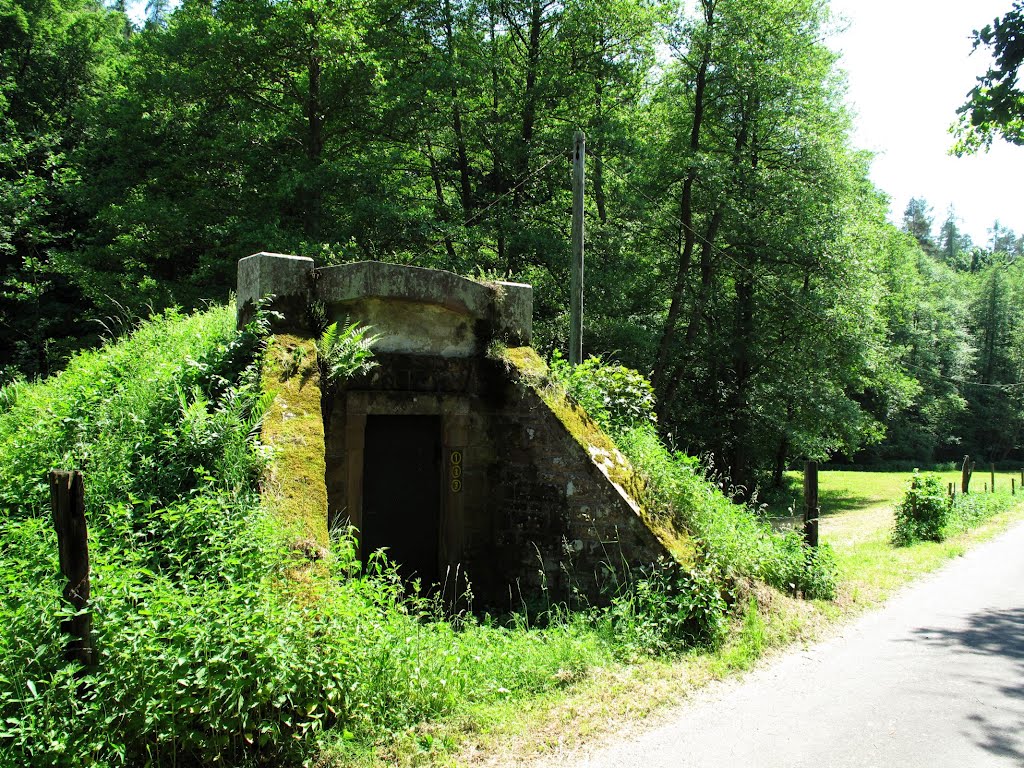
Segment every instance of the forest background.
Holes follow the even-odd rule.
[[[994,223],[989,243],[974,243],[959,231],[954,210],[937,223],[925,199],[911,200],[900,228],[886,221],[889,200],[867,179],[871,156],[853,147],[836,54],[823,43],[832,19],[820,0],[708,0],[686,3],[628,0],[220,0],[150,1],[144,26],[132,25],[124,1],[104,5],[94,0],[0,0],[0,383],[52,374],[75,352],[159,309],[228,299],[239,258],[261,250],[309,255],[322,265],[370,259],[522,280],[535,286],[536,346],[548,354],[567,340],[571,141],[577,127],[587,132],[588,168],[585,353],[610,357],[649,375],[657,391],[660,428],[676,448],[708,457],[736,485],[779,484],[790,461],[802,458],[929,464],[971,455],[984,462],[1022,461],[1024,337],[1024,238]]]

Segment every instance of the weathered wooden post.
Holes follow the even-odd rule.
[[[1011,478],[1011,496],[1015,496],[1016,482],[1016,478]]]
[[[948,485],[948,493],[951,500],[955,497],[954,483],[950,482]]]
[[[991,488],[991,492],[995,494],[995,470],[994,463],[991,463],[990,466]]]
[[[804,471],[804,538],[808,546],[817,548],[819,540],[819,521],[820,511],[818,503],[818,478],[817,463],[813,461],[806,461]]]
[[[585,178],[585,133],[577,130],[574,137],[572,189],[572,255],[570,285],[570,321],[568,362],[575,365],[582,363],[583,291],[584,269],[584,200]]]
[[[968,494],[970,481],[973,468],[973,464],[970,459],[969,455],[965,455],[964,458],[962,467],[961,490],[961,494]]]
[[[58,541],[59,563],[61,571],[68,581],[63,591],[64,600],[75,614],[61,623],[61,630],[73,636],[66,646],[66,657],[71,661],[77,661],[86,667],[92,666],[94,660],[91,642],[91,615],[85,610],[90,594],[87,530],[84,508],[84,485],[82,473],[53,470],[49,474],[52,513]]]

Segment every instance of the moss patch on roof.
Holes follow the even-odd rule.
[[[328,543],[327,518],[327,492],[325,480],[325,442],[321,403],[321,385],[316,345],[314,339],[287,334],[280,334],[270,337],[264,356],[262,374],[262,389],[275,397],[264,415],[261,436],[263,443],[272,449],[263,491],[265,503],[292,537],[291,546],[302,550],[312,561],[325,554]]]

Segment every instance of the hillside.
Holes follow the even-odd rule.
[[[64,372],[41,383],[5,387],[0,402],[0,577],[4,581],[0,609],[0,765],[200,765],[216,760],[224,764],[298,764],[326,748],[331,755],[360,755],[389,744],[408,727],[465,713],[490,702],[524,699],[574,683],[593,667],[721,643],[739,579],[790,580],[804,570],[803,556],[696,474],[693,462],[660,449],[653,431],[640,427],[622,432],[650,483],[648,503],[662,503],[661,514],[677,514],[703,541],[699,569],[648,573],[612,597],[610,607],[568,613],[559,605],[513,610],[505,618],[445,613],[437,602],[406,593],[383,557],[361,575],[344,532],[333,535],[329,555],[311,573],[305,553],[288,546],[291,531],[260,505],[259,486],[267,456],[254,435],[267,399],[260,392],[258,361],[267,329],[258,324],[236,333],[232,305],[186,316],[171,312],[141,324],[133,334],[76,357]],[[98,664],[84,675],[62,659],[60,583],[44,473],[52,467],[84,470],[93,577],[91,606]],[[547,386],[559,388],[557,367]]]

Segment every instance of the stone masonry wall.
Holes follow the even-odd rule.
[[[491,416],[491,440],[501,448],[491,485],[494,514],[496,552],[504,580],[519,584],[524,594],[538,595],[544,588],[553,600],[570,600],[578,593],[591,602],[604,602],[619,582],[642,567],[668,555],[666,548],[643,522],[635,502],[611,482],[598,466],[601,450],[582,446],[543,399],[530,386],[508,382],[505,404]]]

